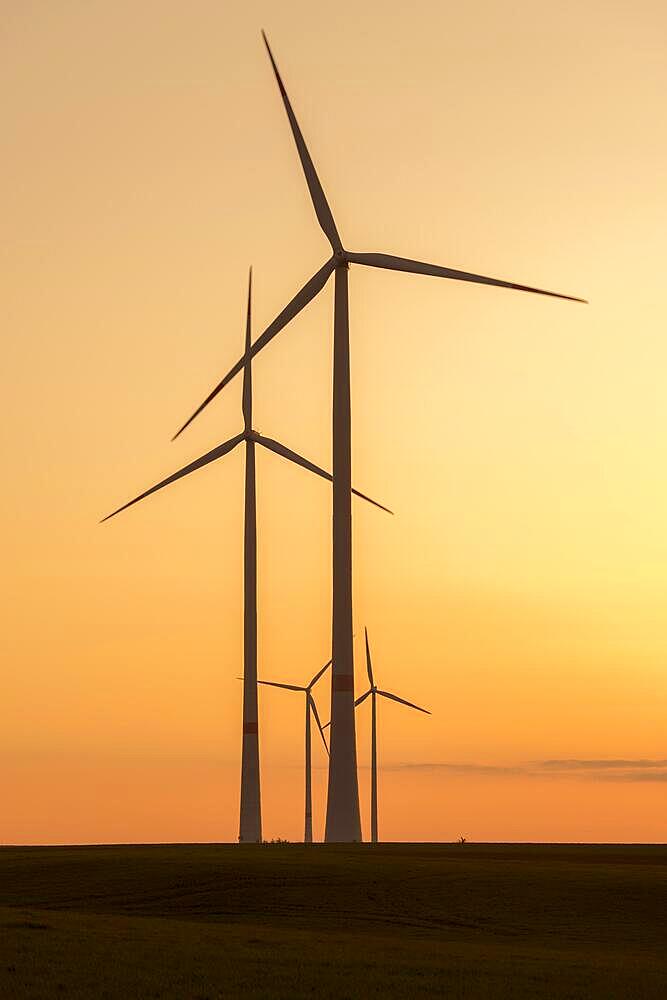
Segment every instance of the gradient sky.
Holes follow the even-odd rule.
[[[353,268],[351,282],[354,483],[395,509],[394,519],[355,502],[355,617],[358,685],[364,684],[361,642],[367,624],[380,684],[433,710],[431,719],[387,703],[380,710],[380,832],[383,839],[667,840],[667,622],[665,612],[667,569],[667,294],[664,274],[667,225],[667,12],[661,0],[459,4],[370,2],[341,8],[292,2],[10,2],[4,3],[0,30],[3,364],[2,609],[1,842],[234,840],[237,836],[240,733],[242,454],[236,454],[100,527],[99,517],[241,428],[239,379],[176,444],[168,439],[241,351],[247,266],[254,264],[256,335],[327,256],[258,30],[266,29],[347,247],[397,253],[588,297],[589,306],[427,278]],[[329,658],[330,499],[327,485],[262,453],[258,463],[260,534],[260,676],[302,682]],[[255,363],[255,426],[327,466],[330,461],[331,286]],[[302,700],[278,690],[260,695],[265,836],[302,835]],[[369,708],[357,715],[363,817],[367,829]],[[324,819],[325,759],[315,750],[316,836]]]

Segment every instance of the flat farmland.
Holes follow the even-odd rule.
[[[102,998],[231,998],[253,996],[342,998],[440,996],[451,998],[666,998],[667,994],[667,846],[383,844],[378,846],[208,845],[0,848],[0,997],[18,1000],[58,996]]]

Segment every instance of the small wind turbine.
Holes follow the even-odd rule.
[[[257,680],[259,684],[305,693],[305,808],[304,843],[312,844],[312,796],[311,733],[311,710],[314,717],[326,751],[329,752],[316,704],[312,693],[312,689],[331,664],[331,659],[313,677],[307,686],[302,686],[267,680]]]
[[[352,252],[345,249],[266,37],[262,32],[268,54],[289,122],[317,219],[331,246],[332,255],[306,283],[252,345],[251,357],[263,349],[323,288],[331,275],[335,273],[333,367],[333,601],[332,626],[332,726],[325,840],[330,841],[359,841],[361,837],[356,759],[352,622],[352,526],[350,497],[351,479],[351,436],[348,274],[350,263],[518,290],[578,302],[585,300],[508,281],[386,254]],[[179,435],[246,364],[247,353],[229,371],[175,435]]]
[[[377,697],[384,697],[426,714],[431,714],[429,711],[384,690],[379,689],[374,682],[367,629],[365,629],[366,662],[370,688],[354,702],[356,708],[370,696],[372,700],[371,729],[371,842],[375,844],[378,840],[378,811],[377,788]]]
[[[246,444],[244,539],[244,664],[243,725],[240,812],[239,842],[260,843],[262,839],[257,696],[257,543],[255,443],[297,465],[331,482],[331,474],[275,440],[265,437],[252,429],[251,313],[252,309],[252,269],[249,271],[242,402],[244,431],[223,443],[147,490],[101,520],[105,521],[166,486],[226,455],[242,442]],[[357,495],[390,513],[388,509],[355,490]]]

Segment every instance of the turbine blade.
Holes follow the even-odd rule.
[[[386,691],[377,689],[377,694],[417,710],[425,714],[431,714],[430,711]]]
[[[311,680],[307,687],[308,691],[312,688],[326,671],[333,661],[330,659],[314,676]]]
[[[213,449],[198,459],[190,463],[177,472],[168,477],[117,509],[102,519],[101,524],[112,517],[166,486],[182,478],[227,454],[239,443],[245,438],[245,434],[242,433]]]
[[[457,280],[506,288],[538,294],[576,302],[584,303],[588,300],[481,275],[385,254],[373,253],[354,253],[346,252],[345,257],[351,263],[356,263],[374,267],[447,278]]]
[[[251,438],[269,450],[331,482],[334,478],[331,474],[275,440],[252,431]],[[352,493],[388,513],[393,514],[393,512],[378,502],[353,488]]]
[[[372,668],[371,656],[370,652],[367,628],[364,629],[365,635],[366,659],[367,671],[371,690],[374,686],[374,682]]]
[[[372,692],[372,689],[369,689],[354,702],[354,706],[356,707],[363,703],[369,696]]]
[[[175,440],[236,375],[243,369],[248,357],[252,358],[270,342],[318,293],[324,286],[336,265],[332,257],[312,276],[266,329],[257,339],[247,353],[234,365],[171,439]]]
[[[295,691],[299,691],[301,692],[307,689],[300,686],[284,683],[258,679],[257,684],[265,685]]]
[[[342,244],[331,211],[305,142],[268,42],[266,35],[262,30],[262,35],[272,66],[290,125],[317,218],[334,251],[342,251]]]
[[[311,708],[327,754],[329,754],[329,750],[315,701],[311,693],[309,691],[307,694]]]
[[[251,347],[251,333],[252,311],[251,303],[252,297],[252,266],[249,270],[248,290],[246,324],[245,345],[245,361],[243,373],[242,408],[244,423],[246,430],[250,430],[252,426],[252,375],[250,349]]]

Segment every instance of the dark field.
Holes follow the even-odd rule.
[[[140,998],[330,997],[343,998],[441,996],[449,998],[605,998],[667,998],[667,847],[617,847],[493,845],[388,845],[356,848],[288,845],[256,847],[216,846],[36,848],[0,848],[0,997],[18,1000],[47,997]]]

